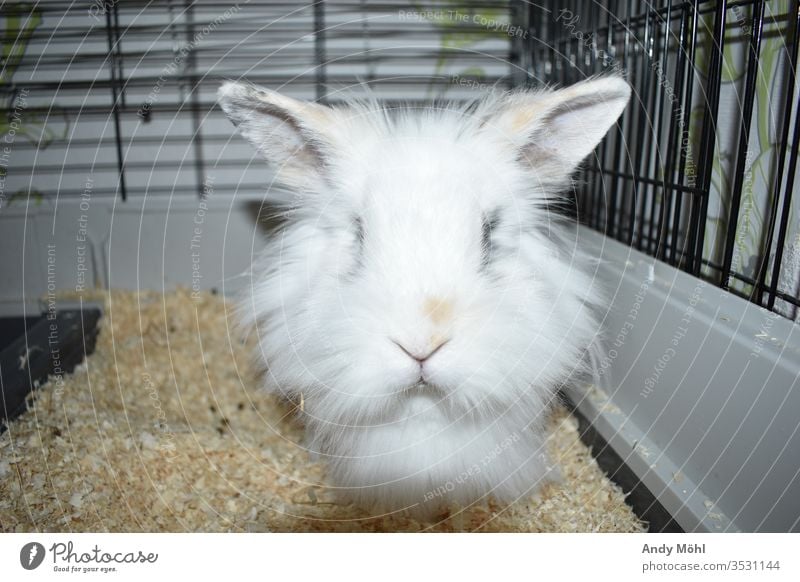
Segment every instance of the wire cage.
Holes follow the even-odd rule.
[[[535,76],[548,82],[567,83],[610,70],[624,70],[635,87],[635,100],[614,136],[607,140],[586,169],[579,191],[580,220],[611,237],[794,319],[798,304],[798,212],[791,202],[797,169],[798,126],[796,85],[798,7],[796,2],[634,2],[548,3],[546,24],[530,47]],[[529,16],[532,30],[541,17],[531,10]]]
[[[5,3],[3,86],[7,128],[23,119],[3,193],[6,205],[25,199],[81,197],[90,188],[93,197],[202,196],[209,180],[218,194],[260,188],[265,170],[252,167],[239,145],[230,144],[230,129],[213,103],[219,80],[240,77],[308,99],[335,101],[357,84],[389,100],[468,99],[481,90],[536,84],[568,84],[591,75],[615,71],[624,73],[635,88],[634,104],[576,181],[578,219],[592,228],[795,320],[800,299],[800,223],[792,197],[797,168],[797,1],[544,2],[388,2],[322,1],[304,5],[273,1],[229,4],[201,1],[144,2],[96,0],[90,3]]]
[[[519,0],[320,0],[304,4],[287,1],[135,0],[3,2],[0,89],[4,110],[0,160],[0,315],[21,315],[0,339],[0,382],[18,393],[3,393],[5,414],[22,412],[32,388],[57,373],[48,347],[50,328],[41,321],[57,289],[125,288],[163,291],[179,285],[213,290],[248,267],[255,253],[263,192],[273,173],[236,134],[215,100],[222,81],[242,78],[297,98],[334,104],[365,93],[388,103],[470,100],[497,89],[570,84],[594,75],[622,73],[634,88],[630,107],[574,179],[571,212],[598,249],[617,248],[613,274],[620,282],[631,273],[651,283],[659,272],[666,283],[642,300],[630,279],[619,285],[604,324],[611,331],[632,329],[610,364],[625,371],[606,400],[563,387],[581,423],[582,438],[597,443],[609,474],[626,476],[653,529],[798,530],[800,486],[795,469],[800,436],[792,411],[798,407],[796,326],[800,313],[800,211],[793,193],[798,171],[798,0],[580,0],[530,2]],[[91,348],[93,335],[77,324],[95,326],[101,311],[89,312],[81,305],[58,304],[66,330],[60,340],[64,364],[76,365]],[[680,367],[659,368],[674,322],[700,311],[692,285],[716,286],[722,291],[704,306],[703,323],[683,340]],[[32,337],[41,343],[26,377],[8,377]],[[203,237],[202,280],[192,253],[195,234]],[[641,307],[636,329],[624,327],[628,305]],[[654,378],[671,390],[642,395],[642,384]],[[676,483],[677,473],[702,485],[690,494]],[[647,438],[660,457],[658,468],[642,451]],[[767,493],[753,476],[771,476]],[[709,377],[703,363],[720,362]],[[713,521],[719,505],[727,521]],[[729,398],[743,385],[746,397]],[[769,384],[771,395],[755,392]]]
[[[202,195],[205,178],[213,165],[216,193],[262,189],[264,182],[231,141],[230,124],[215,106],[216,91],[223,80],[242,78],[302,98],[328,101],[342,98],[336,93],[354,85],[368,85],[376,95],[399,100],[422,100],[454,88],[449,71],[478,71],[485,82],[496,82],[507,77],[510,39],[478,24],[428,21],[414,4],[334,1],[300,5],[291,2],[257,1],[223,4],[208,1],[102,2],[90,3],[45,2],[7,5],[2,9],[9,14],[5,39],[15,49],[8,59],[2,91],[11,116],[15,97],[23,90],[25,110],[33,122],[47,128],[46,136],[17,146],[26,148],[13,168],[18,178],[8,190],[18,190],[35,173],[38,177],[29,190],[43,196],[81,196],[87,174],[93,178],[93,195],[126,198],[148,195]],[[466,4],[489,11],[493,18],[509,18],[509,3]]]

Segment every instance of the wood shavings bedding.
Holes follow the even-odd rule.
[[[249,358],[250,349],[230,332],[227,302],[208,292],[194,298],[187,290],[164,293],[113,292],[101,297],[106,309],[95,353],[66,378],[60,392],[51,382],[36,392],[29,409],[0,436],[0,529],[6,532],[50,531],[171,532],[197,531],[302,532],[353,531],[639,532],[646,528],[625,503],[622,491],[607,479],[578,437],[576,420],[559,407],[551,419],[551,451],[563,474],[563,481],[511,506],[488,505],[454,510],[431,523],[419,523],[404,515],[375,516],[353,506],[338,504],[325,478],[323,465],[311,461],[302,447],[302,431],[290,407],[261,392]]]

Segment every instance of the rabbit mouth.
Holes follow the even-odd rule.
[[[435,396],[441,398],[447,395],[446,391],[438,385],[420,378],[417,382],[404,389],[404,395],[409,396],[419,396],[423,395],[428,396]]]

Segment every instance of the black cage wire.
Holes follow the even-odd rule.
[[[800,242],[792,196],[798,156],[797,82],[798,0],[689,1],[425,2],[322,1],[306,4],[275,1],[246,2],[97,0],[88,2],[4,2],[0,92],[5,103],[6,137],[17,129],[12,160],[3,156],[4,204],[29,204],[51,198],[80,197],[90,182],[93,196],[117,197],[121,203],[142,196],[201,196],[210,174],[216,193],[263,189],[265,170],[252,167],[250,154],[231,143],[232,130],[215,105],[215,91],[223,79],[242,78],[307,99],[335,102],[349,86],[366,84],[380,99],[414,101],[443,96],[461,100],[475,96],[475,90],[546,84],[566,85],[597,73],[623,72],[634,87],[634,100],[618,124],[574,182],[578,220],[637,249],[792,319],[797,318]]]
[[[530,28],[540,33],[530,44],[531,66],[541,80],[563,84],[611,69],[624,70],[635,88],[635,97],[616,134],[605,141],[587,168],[578,192],[579,216],[584,223],[659,259],[748,298],[752,302],[774,310],[778,301],[786,302],[783,312],[794,318],[799,304],[796,272],[789,275],[791,282],[781,286],[782,265],[796,256],[785,257],[792,218],[792,199],[798,152],[797,88],[798,2],[730,1],[699,2],[549,2],[550,18],[538,29],[536,11],[529,11]],[[753,199],[744,204],[746,194],[757,198],[759,186],[765,215],[749,266],[737,254],[737,240],[750,228]],[[763,164],[763,176],[756,187],[753,182],[756,123],[758,106],[766,114],[769,136],[760,146],[770,154]],[[715,232],[709,232],[710,204],[714,205]],[[722,115],[720,107],[724,93],[730,105]]]

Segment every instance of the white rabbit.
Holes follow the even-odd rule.
[[[586,367],[587,355],[599,331],[597,309],[603,305],[602,294],[578,252],[568,242],[572,230],[547,209],[570,183],[570,175],[615,123],[630,98],[630,87],[619,77],[597,77],[563,89],[495,93],[466,105],[387,109],[373,102],[334,107],[302,102],[247,84],[228,82],[218,92],[223,110],[273,167],[279,183],[293,191],[287,221],[253,266],[253,281],[240,308],[242,322],[257,329],[269,390],[302,403],[309,447],[327,461],[331,477],[349,499],[376,510],[411,510],[426,515],[454,502],[463,506],[491,497],[505,503],[526,497],[554,475],[545,454],[545,418],[560,386]]]

